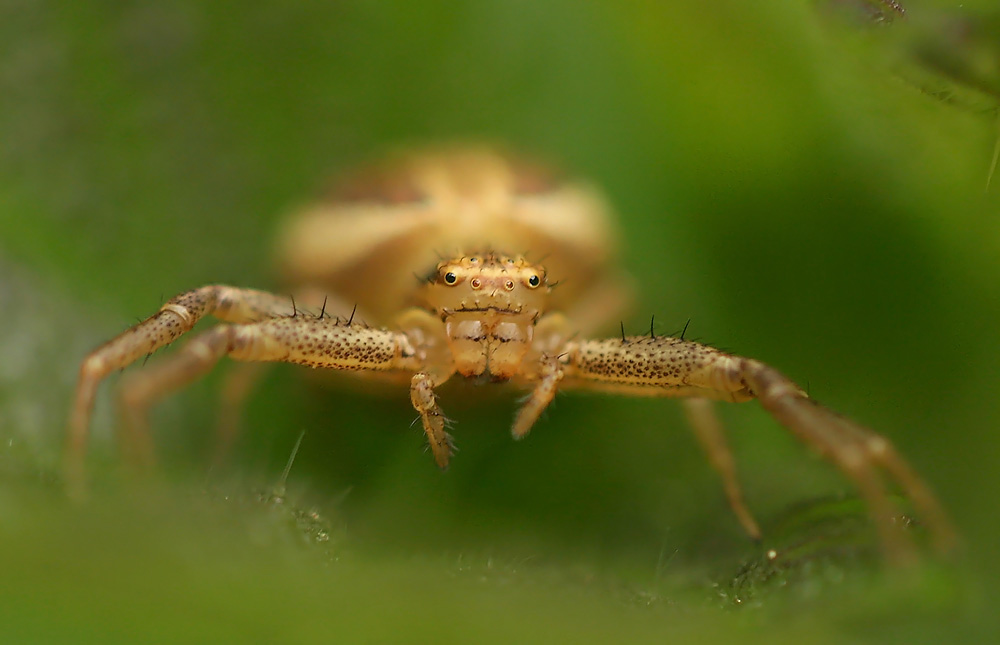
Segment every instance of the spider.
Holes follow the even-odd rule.
[[[815,403],[801,388],[769,365],[684,339],[653,334],[591,338],[621,311],[629,299],[628,277],[615,267],[617,238],[604,199],[592,187],[490,149],[469,146],[409,152],[346,179],[324,200],[289,220],[280,245],[283,274],[298,298],[234,286],[208,285],[172,297],[157,313],[93,351],[82,363],[69,422],[69,481],[80,481],[95,392],[105,377],[177,339],[209,314],[224,322],[193,337],[176,354],[125,376],[121,386],[124,413],[139,420],[152,402],[207,373],[222,357],[251,362],[280,362],[373,375],[405,383],[438,467],[447,468],[454,446],[434,389],[455,375],[484,382],[509,382],[530,392],[515,417],[511,432],[517,440],[527,434],[560,389],[579,388],[632,396],[683,398],[689,421],[721,479],[728,502],[746,533],[760,539],[761,531],[744,500],[724,433],[710,406],[712,400],[739,402],[755,399],[782,425],[841,470],[859,488],[888,559],[899,562],[913,559],[916,547],[897,521],[898,513],[887,492],[886,479],[908,497],[939,550],[946,551],[957,541],[949,519],[931,491],[887,439]]]

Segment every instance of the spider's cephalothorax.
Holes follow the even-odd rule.
[[[440,263],[434,275],[423,288],[422,299],[427,307],[438,314],[444,324],[444,332],[454,360],[455,371],[466,377],[478,376],[486,373],[496,380],[507,380],[519,373],[522,362],[532,343],[535,323],[545,310],[549,287],[542,267],[531,264],[523,258],[483,251]]]
[[[690,422],[722,479],[729,502],[747,533],[759,537],[760,530],[745,504],[723,432],[708,403],[713,399],[733,402],[756,399],[776,420],[851,478],[866,501],[888,557],[901,562],[914,554],[912,540],[903,532],[884,480],[889,479],[908,497],[941,551],[956,543],[951,523],[931,492],[887,439],[816,404],[792,381],[765,364],[680,338],[653,335],[592,337],[616,322],[627,299],[629,280],[614,266],[616,237],[608,211],[598,193],[584,184],[564,181],[487,149],[466,147],[403,155],[384,167],[364,173],[333,196],[293,219],[282,236],[283,272],[294,284],[295,297],[214,284],[174,296],[154,315],[92,352],[83,362],[70,419],[69,482],[79,488],[89,423],[97,386],[108,375],[174,341],[208,314],[225,321],[193,338],[169,358],[130,374],[122,386],[122,403],[135,443],[148,446],[142,427],[145,409],[155,400],[204,374],[225,356],[242,361],[281,361],[334,370],[384,374],[409,380],[409,395],[439,467],[447,467],[453,448],[434,389],[455,375],[510,382],[529,391],[511,429],[516,438],[525,436],[560,389],[587,389],[626,395],[684,398]],[[498,252],[502,249],[527,249],[536,261]],[[453,254],[427,275],[438,250]],[[550,277],[567,285],[552,291]]]

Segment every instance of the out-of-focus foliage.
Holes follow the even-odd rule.
[[[905,17],[864,0],[786,3],[372,2],[64,2],[0,0],[0,539],[5,583],[0,598],[0,635],[6,643],[62,640],[419,641],[619,640],[940,642],[990,633],[981,605],[1000,566],[995,547],[1000,372],[1000,180],[987,184],[997,139],[1000,21],[993,2],[905,2]],[[889,574],[872,565],[869,534],[851,501],[847,482],[804,451],[753,404],[724,408],[748,496],[769,538],[749,545],[725,505],[718,483],[671,402],[563,395],[526,441],[513,444],[507,428],[518,394],[454,384],[441,393],[461,451],[447,474],[437,473],[414,428],[406,393],[327,392],[284,366],[270,371],[246,413],[244,435],[228,467],[208,472],[218,375],[169,400],[153,415],[163,481],[138,485],[118,477],[111,396],[98,404],[91,463],[96,481],[92,502],[76,508],[60,495],[58,457],[70,390],[81,355],[181,290],[214,281],[271,288],[270,236],[282,216],[320,190],[331,173],[403,144],[483,138],[553,159],[604,187],[620,215],[640,298],[627,330],[643,330],[654,313],[660,334],[679,331],[690,318],[689,336],[768,361],[811,389],[812,396],[890,436],[939,493],[963,532],[967,549],[958,561]],[[268,494],[301,430],[307,431],[282,500]]]

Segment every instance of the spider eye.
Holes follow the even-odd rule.
[[[449,285],[455,285],[458,279],[455,273],[449,272],[444,275],[444,282]]]
[[[536,274],[532,274],[527,281],[528,286],[532,288],[537,288],[541,283],[540,277]]]

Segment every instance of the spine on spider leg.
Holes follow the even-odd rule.
[[[707,398],[741,401],[753,398],[742,379],[744,359],[701,344],[670,337],[635,336],[631,337],[579,341],[568,346],[568,375],[600,387],[638,395],[661,396],[703,396]]]

